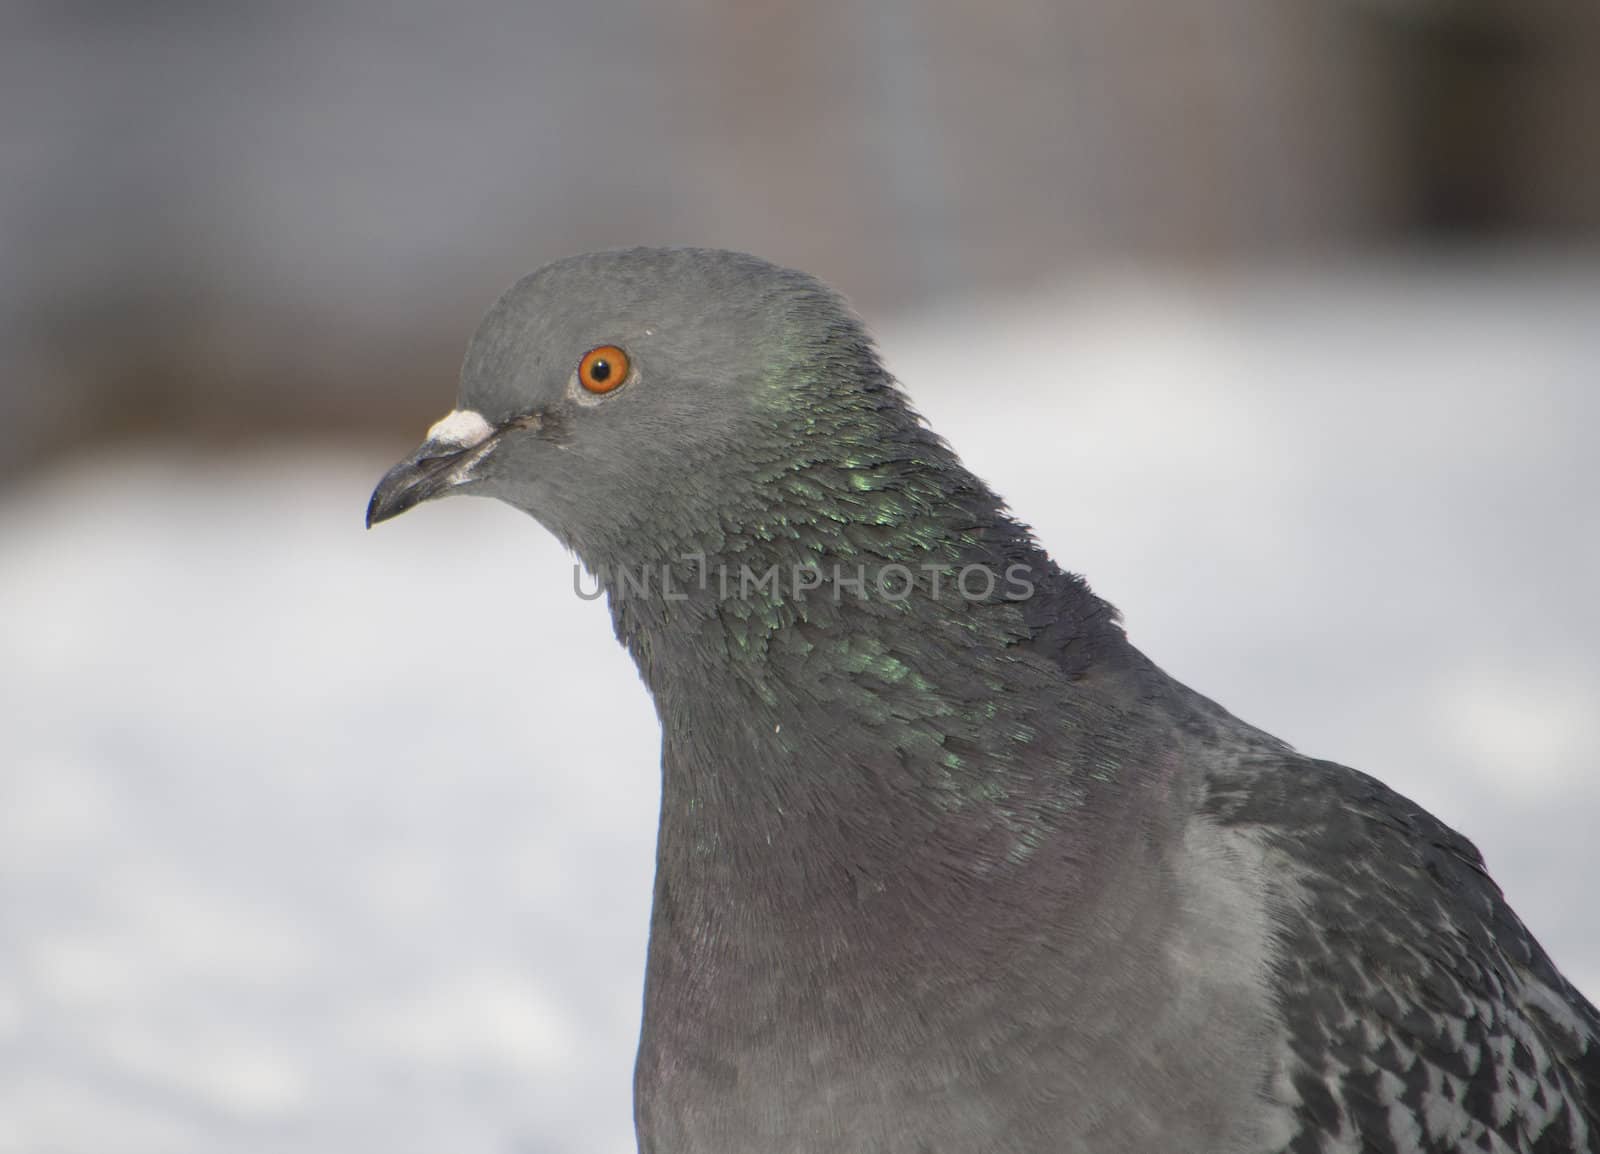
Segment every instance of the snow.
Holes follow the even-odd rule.
[[[650,886],[657,781],[655,716],[599,605],[574,596],[572,562],[523,514],[485,501],[435,502],[366,534],[361,519],[372,484],[406,447],[283,446],[224,456],[169,443],[79,459],[0,495],[0,717],[0,1154],[346,1151],[631,1151],[630,1083]],[[1067,563],[1123,608],[1134,640],[1180,677],[1302,748],[1376,773],[1476,839],[1510,898],[1571,978],[1600,994],[1596,750],[1600,748],[1600,539],[1596,525],[1600,273],[1538,266],[1448,270],[1358,269],[1181,280],[1119,276],[888,325],[883,348],[923,410]]]

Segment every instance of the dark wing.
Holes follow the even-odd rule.
[[[1562,976],[1504,900],[1473,844],[1397,793],[1357,771],[1273,748],[1211,775],[1208,808],[1216,819],[1260,839],[1280,876],[1273,878],[1279,939],[1278,996],[1289,1039],[1272,1095],[1292,1105],[1300,1130],[1287,1149],[1297,1154],[1326,1151],[1511,1151],[1547,1154],[1600,1150],[1600,1014]]]

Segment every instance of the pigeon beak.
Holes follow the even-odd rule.
[[[491,449],[496,430],[479,414],[470,410],[456,410],[434,425],[419,448],[385,474],[373,492],[366,513],[367,528],[393,518],[427,500],[442,495],[468,479],[470,468]]]

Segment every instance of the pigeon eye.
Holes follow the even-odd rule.
[[[611,391],[626,381],[629,373],[629,360],[627,354],[619,347],[612,345],[595,347],[583,356],[578,366],[578,378],[583,387],[593,393],[603,394]]]

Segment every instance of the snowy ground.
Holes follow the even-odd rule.
[[[0,499],[0,1154],[183,1154],[380,1150],[396,1154],[630,1151],[629,1080],[639,1001],[657,783],[653,714],[598,605],[572,595],[570,563],[526,517],[487,502],[446,501],[364,534],[360,513],[388,454],[305,447],[225,460],[157,446],[62,468]],[[1600,270],[1497,266],[1178,282],[1124,278],[889,326],[885,351],[927,414],[1067,562],[1124,609],[1133,639],[1176,674],[1302,748],[1376,772],[1476,838],[1511,899],[1574,980],[1600,995],[1600,783],[1600,543],[1594,439],[1600,416]]]

